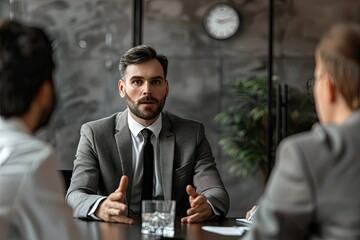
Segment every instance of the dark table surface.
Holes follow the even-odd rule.
[[[109,240],[107,239],[118,240],[149,240],[158,239],[189,240],[230,240],[239,239],[242,237],[236,236],[229,236],[221,235],[202,230],[201,226],[242,226],[239,224],[237,224],[235,218],[228,218],[224,220],[216,222],[210,222],[190,224],[185,224],[180,222],[180,219],[176,219],[175,224],[175,236],[172,238],[163,238],[144,235],[141,234],[141,224],[140,220],[135,219],[135,224],[131,225],[93,221],[76,220],[78,226],[91,235],[96,239]]]

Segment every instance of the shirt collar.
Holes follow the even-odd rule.
[[[128,122],[129,128],[131,132],[134,136],[138,136],[139,133],[145,128],[146,128],[152,131],[154,135],[155,135],[157,139],[159,135],[162,127],[162,113],[160,113],[158,118],[157,119],[154,123],[147,127],[144,126],[139,123],[132,118],[130,114],[130,111],[128,111]]]
[[[5,119],[2,117],[0,117],[0,129],[23,132],[27,134],[31,134],[31,131],[21,119],[16,117],[12,117],[7,119]]]

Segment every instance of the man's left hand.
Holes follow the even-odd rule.
[[[189,184],[186,188],[186,192],[188,193],[189,197],[190,207],[192,207],[187,210],[187,217],[183,217],[181,220],[182,223],[191,223],[202,222],[210,218],[213,214],[212,209],[208,202],[207,203],[207,198],[203,195],[197,193],[195,189],[190,185]]]

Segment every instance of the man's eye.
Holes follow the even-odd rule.
[[[141,80],[134,80],[132,83],[136,85],[140,85],[141,84]]]
[[[154,85],[160,85],[161,83],[161,81],[159,80],[153,80],[152,83]]]

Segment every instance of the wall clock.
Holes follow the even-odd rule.
[[[203,19],[203,26],[206,33],[211,37],[218,40],[223,40],[228,39],[235,35],[239,29],[241,21],[240,15],[236,9],[232,6],[226,3],[217,3],[209,8],[205,13]]]

